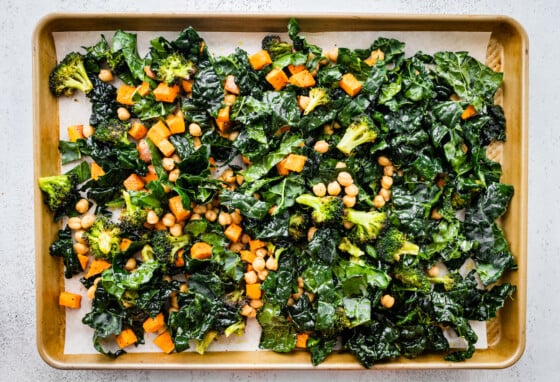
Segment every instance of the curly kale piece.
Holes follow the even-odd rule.
[[[49,87],[52,94],[56,96],[71,96],[77,89],[87,94],[94,88],[89,78],[84,65],[84,58],[81,54],[74,52],[70,52],[51,72],[49,78]]]
[[[312,208],[311,218],[314,223],[319,224],[333,224],[340,221],[343,210],[342,200],[340,198],[333,196],[326,196],[320,197],[309,194],[302,194],[294,200],[299,204],[304,205]]]
[[[385,212],[375,210],[369,211],[361,211],[350,208],[345,209],[345,219],[346,221],[354,224],[349,235],[349,239],[355,243],[364,243],[371,242],[379,236],[385,227],[387,222],[387,216]]]
[[[51,256],[62,257],[65,268],[65,277],[69,278],[83,271],[79,260],[73,249],[73,243],[71,230],[68,226],[58,232],[57,238],[49,247],[49,252]]]

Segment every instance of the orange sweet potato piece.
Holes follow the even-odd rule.
[[[135,173],[133,173],[123,181],[123,184],[126,190],[128,190],[139,191],[143,189],[145,185],[145,183],[139,175]]]
[[[59,305],[74,309],[79,309],[81,305],[81,300],[82,296],[81,295],[63,291],[63,292],[60,293],[59,298]]]
[[[77,255],[77,256],[81,266],[82,271],[84,271],[87,267],[87,265],[89,261],[89,256],[80,254]]]
[[[154,317],[148,317],[143,323],[143,328],[145,332],[150,333],[158,332],[161,329],[165,327],[165,323],[164,314],[161,312]]]
[[[355,76],[351,73],[347,73],[342,76],[342,78],[339,82],[339,86],[349,95],[353,97],[359,93],[362,89],[362,82],[355,78]]]
[[[224,89],[230,93],[233,94],[237,95],[239,94],[240,90],[235,81],[235,77],[232,75],[228,75],[226,78],[224,85]]]
[[[307,347],[307,343],[309,336],[309,334],[305,333],[298,333],[296,337],[296,348],[305,348]]]
[[[241,238],[243,232],[242,227],[234,223],[231,223],[224,231],[224,235],[231,241],[235,243],[236,242]]]
[[[251,264],[256,257],[256,255],[254,252],[246,250],[241,250],[240,252],[240,256],[241,260]]]
[[[223,132],[226,130],[230,120],[230,106],[226,106],[220,109],[219,108],[218,114],[216,118],[216,123],[220,131]]]
[[[177,222],[180,222],[186,220],[190,215],[190,211],[184,208],[180,195],[176,195],[178,196],[171,197],[169,200],[169,207],[172,213],[173,213],[175,217]]]
[[[184,253],[184,249],[180,249],[176,254],[176,257],[174,263],[175,267],[177,267],[179,268],[184,266],[185,264]]]
[[[256,250],[261,248],[266,247],[266,243],[263,241],[258,239],[254,239],[249,241],[249,247],[251,251],[256,251]]]
[[[191,258],[196,259],[201,259],[199,260],[206,259],[212,257],[212,247],[210,244],[200,241],[202,242],[197,242],[190,247],[190,252]]]
[[[276,167],[277,171],[280,176],[285,176],[289,175],[289,171],[285,166],[287,159],[287,157],[286,157],[277,164]]]
[[[151,91],[149,83],[145,81],[143,81],[137,88],[137,93],[143,97],[145,97]]]
[[[91,263],[87,273],[85,276],[86,279],[99,274],[105,270],[110,268],[112,265],[111,263],[103,259],[94,259]]]
[[[280,68],[274,68],[265,77],[268,83],[270,83],[274,89],[278,91],[284,88],[288,82],[288,78],[284,71]]]
[[[100,177],[106,174],[105,173],[105,172],[94,160],[91,164],[91,168],[90,170],[92,179],[96,180]]]
[[[172,352],[175,348],[175,345],[169,331],[166,330],[159,335],[153,340],[154,344],[158,346],[162,351],[168,354]]]
[[[144,138],[147,134],[148,130],[144,124],[139,121],[134,121],[136,122],[133,122],[128,132],[129,135],[136,140],[140,140]]]
[[[124,252],[125,251],[129,248],[133,241],[128,238],[122,238],[120,243],[119,246],[120,250]]]
[[[147,133],[147,137],[156,145],[163,139],[167,139],[171,134],[171,132],[163,121],[160,120],[151,126]]]
[[[190,79],[192,80],[181,80],[181,85],[183,89],[186,93],[190,93],[192,92],[192,88],[194,81],[194,80]]]
[[[377,50],[372,51],[370,55],[371,56],[364,60],[365,63],[370,66],[374,66],[377,62],[379,60],[384,60],[384,52],[379,49],[375,49]]]
[[[116,99],[118,103],[125,105],[133,105],[134,103],[132,99],[134,94],[136,93],[137,89],[136,87],[125,84],[122,84],[117,90],[117,97]]]
[[[290,76],[289,81],[289,83],[295,86],[302,88],[306,88],[315,86],[316,82],[313,76],[308,70],[305,69],[301,71],[294,74]]]
[[[178,95],[180,90],[178,85],[175,84],[171,86],[164,82],[160,82],[157,87],[153,91],[154,96],[157,102],[158,101],[169,103],[173,103]]]
[[[180,110],[175,113],[176,114],[171,114],[167,117],[165,123],[166,121],[167,127],[168,127],[171,134],[177,134],[184,133],[186,129],[185,128],[185,123],[184,116],[183,112]]]
[[[165,139],[160,140],[156,145],[160,151],[161,151],[164,156],[169,157],[174,153],[175,149],[173,145],[168,139],[164,138]]]
[[[462,114],[461,117],[462,120],[464,120],[468,119],[477,114],[477,112],[473,105],[469,104],[465,109]]]
[[[262,295],[261,287],[261,283],[256,283],[252,284],[246,284],[246,296],[250,299],[260,299]]]
[[[128,346],[135,344],[137,341],[137,337],[132,329],[128,328],[123,330],[122,330],[120,334],[115,337],[118,346],[122,349]]]
[[[286,157],[286,162],[285,160],[284,165],[285,169],[289,171],[300,172],[302,171],[307,159],[307,157],[305,156],[291,153]]]
[[[288,64],[288,71],[289,71],[291,75],[298,73],[304,70],[305,70],[305,65],[301,64],[302,65],[294,65],[290,64],[289,66]]]
[[[259,70],[266,66],[267,65],[272,63],[272,60],[267,50],[261,50],[260,51],[248,57],[249,61],[254,70]]]
[[[67,127],[68,137],[69,135],[69,141],[74,142],[75,142],[79,139],[83,139],[84,138],[83,131],[83,125],[73,125]]]

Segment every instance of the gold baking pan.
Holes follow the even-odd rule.
[[[43,204],[36,178],[60,172],[58,101],[49,92],[48,75],[57,62],[53,33],[71,31],[109,31],[120,29],[131,31],[179,31],[191,25],[204,37],[204,32],[245,32],[261,34],[265,32],[285,32],[290,17],[297,17],[303,33],[339,31],[408,31],[491,32],[487,55],[487,64],[496,70],[504,71],[504,84],[496,99],[503,106],[507,122],[507,142],[488,151],[490,155],[501,162],[503,167],[503,182],[515,186],[515,193],[508,212],[501,221],[519,270],[507,273],[504,280],[517,285],[517,290],[513,300],[509,300],[496,319],[487,323],[488,349],[478,349],[470,360],[457,363],[447,362],[438,354],[422,356],[414,359],[399,358],[391,362],[375,364],[375,369],[505,368],[515,363],[523,353],[525,345],[527,269],[528,123],[528,43],[526,33],[516,21],[504,16],[463,16],[348,14],[257,15],[175,14],[53,14],[42,19],[36,27],[33,37],[33,63],[35,242],[37,345],[41,357],[52,367],[67,369],[312,369],[308,353],[300,352],[286,355],[265,351],[248,351],[208,352],[203,356],[190,352],[172,354],[156,353],[127,353],[114,361],[100,354],[65,354],[65,310],[57,304],[58,295],[65,285],[61,259],[50,257],[48,248],[60,227]],[[350,354],[333,354],[315,369],[363,369]]]

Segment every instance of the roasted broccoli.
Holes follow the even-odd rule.
[[[328,103],[330,99],[330,97],[326,89],[317,87],[315,87],[309,91],[309,97],[310,99],[308,104],[304,110],[303,114],[306,115],[313,111],[317,106],[324,105]]]
[[[80,196],[76,189],[77,183],[77,177],[72,174],[63,174],[59,175],[43,177],[39,178],[39,187],[43,193],[45,203],[55,215],[55,217],[59,217],[66,209],[74,205]]]
[[[296,203],[307,206],[312,208],[311,218],[314,223],[319,224],[333,224],[339,222],[343,211],[342,199],[335,196],[326,196],[320,197],[309,194],[303,194],[296,198]]]
[[[441,276],[427,276],[422,270],[417,267],[400,265],[394,268],[394,277],[400,281],[406,288],[416,291],[429,292],[431,289],[433,284],[441,284],[444,288],[447,291],[453,288],[456,282],[461,280],[460,274],[456,272],[448,273]]]
[[[172,236],[167,230],[159,230],[154,232],[151,238],[151,242],[154,256],[161,264],[172,263],[175,261],[177,252],[186,246],[190,243],[190,237],[186,234],[179,236]]]
[[[93,89],[93,85],[89,78],[84,65],[84,59],[82,55],[75,52],[71,52],[51,71],[49,78],[49,87],[52,94],[56,96],[69,96],[73,94],[75,90],[80,90],[87,94]]]
[[[92,226],[85,232],[84,237],[89,246],[91,251],[96,258],[105,258],[111,260],[120,253],[121,231],[118,225],[112,221],[107,216],[101,215],[97,215]]]
[[[287,54],[292,53],[292,46],[288,43],[281,40],[280,36],[276,35],[268,35],[263,38],[261,45],[264,50],[268,51],[272,59],[274,60],[282,56]]]
[[[143,230],[144,225],[146,221],[147,215],[147,210],[139,206],[132,203],[131,196],[129,192],[123,189],[122,193],[125,204],[125,208],[121,210],[120,219],[120,223],[119,225],[123,232],[130,233],[137,233]]]
[[[406,240],[406,235],[395,228],[391,226],[377,241],[375,247],[378,255],[385,261],[390,262],[399,261],[401,255],[417,255],[420,249],[419,246]]]
[[[297,241],[304,239],[307,235],[307,231],[309,227],[309,219],[307,215],[300,211],[297,211],[290,215],[288,227],[288,233],[291,238]]]
[[[342,251],[346,252],[352,256],[353,257],[358,257],[362,256],[366,253],[356,245],[349,239],[345,236],[340,242],[338,246],[338,249]]]
[[[378,135],[378,131],[371,118],[364,116],[355,121],[348,126],[339,142],[336,146],[340,151],[346,155],[350,155],[353,150],[360,145],[374,142]]]
[[[93,136],[93,139],[100,142],[107,143],[113,145],[129,145],[128,135],[127,135],[130,125],[128,122],[121,121],[118,119],[113,118],[105,121],[103,121],[96,126]]]
[[[174,52],[167,56],[159,63],[159,67],[157,69],[157,76],[158,80],[171,84],[177,80],[189,80],[195,72],[195,67],[193,61],[188,61],[178,52]]]
[[[387,216],[385,212],[378,211],[374,210],[370,211],[361,211],[350,208],[345,209],[345,220],[353,224],[350,232],[349,239],[356,243],[363,243],[370,242],[377,238],[385,227],[387,220]]]

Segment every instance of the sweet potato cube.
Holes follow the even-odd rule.
[[[181,85],[183,89],[186,93],[190,93],[192,92],[192,88],[194,81],[195,80],[182,80],[181,83]]]
[[[224,230],[224,234],[230,241],[235,242],[233,243],[238,242],[241,237],[243,232],[242,227],[234,223],[232,223]]]
[[[173,103],[178,95],[180,90],[179,86],[175,84],[171,86],[164,82],[160,82],[157,87],[152,91],[156,101],[159,101],[169,103]]]
[[[81,295],[63,291],[63,292],[60,293],[59,298],[59,305],[74,309],[79,309],[81,305],[81,300],[82,296]]]
[[[73,125],[67,127],[68,137],[69,135],[69,141],[74,142],[75,142],[79,139],[83,139],[84,138],[83,131],[83,125]]]
[[[461,117],[462,120],[465,120],[470,118],[477,114],[477,112],[473,105],[469,104],[465,109],[462,114]]]
[[[306,156],[290,153],[286,158],[286,162],[285,160],[284,165],[285,169],[289,171],[300,172],[302,171],[306,162],[307,158]]]
[[[89,256],[80,254],[77,255],[80,265],[83,272],[87,267],[89,260]]]
[[[384,52],[379,49],[375,49],[377,50],[372,51],[370,55],[371,56],[364,60],[365,63],[370,66],[374,66],[379,60],[384,60]]]
[[[164,156],[169,157],[174,153],[175,149],[173,145],[169,140],[164,138],[165,139],[160,140],[156,145],[160,151],[161,151]]]
[[[305,70],[305,65],[301,64],[302,65],[294,65],[290,64],[289,66],[288,64],[288,71],[289,71],[291,75],[298,73],[304,70]]]
[[[180,109],[176,114],[172,114],[167,117],[165,122],[166,122],[168,128],[171,134],[177,134],[184,133],[186,129],[185,128],[185,124],[184,115],[183,113]]]
[[[259,70],[263,68],[267,65],[272,63],[272,60],[267,50],[261,50],[260,51],[248,57],[249,61],[254,70]]]
[[[118,335],[115,338],[118,346],[122,349],[128,346],[135,344],[137,341],[137,337],[133,330],[129,328],[125,329]]]
[[[190,252],[191,258],[200,260],[207,259],[211,257],[212,257],[212,247],[210,244],[200,241],[202,242],[197,242],[193,244],[190,250]]]
[[[266,242],[263,241],[258,239],[254,239],[249,241],[249,247],[251,251],[256,251],[256,250],[261,248],[266,247]]]
[[[151,92],[150,86],[149,83],[145,81],[144,81],[136,88],[137,93],[143,97],[144,97]]]
[[[147,137],[156,145],[163,139],[167,139],[171,134],[171,132],[163,121],[160,120],[151,126],[147,133]]]
[[[137,121],[133,122],[128,132],[129,135],[136,140],[140,140],[144,138],[146,135],[148,131],[147,127],[142,123],[140,121]]]
[[[284,71],[280,68],[274,68],[265,77],[268,83],[270,83],[274,89],[278,91],[284,88],[288,82],[288,78]]]
[[[247,298],[256,300],[261,298],[262,294],[261,287],[261,283],[255,283],[253,284],[246,284],[246,294]]]
[[[185,249],[179,249],[181,250],[177,251],[176,256],[174,263],[174,266],[178,268],[182,267],[185,265],[184,250]]]
[[[190,215],[190,211],[184,208],[180,195],[176,195],[178,196],[171,197],[169,200],[169,207],[171,211],[174,215],[176,219],[177,223],[186,220]]]
[[[307,347],[307,343],[309,336],[309,334],[305,333],[298,333],[296,337],[296,348],[300,348],[302,349]]]
[[[313,76],[309,71],[305,69],[290,76],[289,81],[289,83],[295,86],[302,88],[306,88],[315,86],[316,82]]]
[[[247,250],[241,250],[240,252],[240,256],[241,260],[246,262],[251,264],[256,257],[256,255],[254,252]]]
[[[148,317],[143,323],[143,328],[145,332],[150,333],[158,332],[161,329],[165,327],[165,323],[164,316],[162,312],[160,312],[154,317]]]
[[[110,268],[112,265],[111,263],[103,259],[94,259],[91,263],[87,273],[85,276],[86,279],[99,274],[105,270]]]
[[[126,190],[128,190],[139,191],[143,189],[145,185],[145,183],[139,175],[135,173],[133,173],[123,181],[123,184]]]
[[[132,100],[134,94],[136,93],[137,89],[136,87],[125,84],[122,84],[117,90],[117,97],[116,99],[118,103],[125,105],[132,105],[134,104],[133,99]]]
[[[355,76],[351,73],[347,73],[342,76],[342,78],[339,82],[339,86],[349,95],[353,97],[359,93],[362,89],[362,82],[355,78]]]
[[[153,340],[154,344],[158,346],[163,352],[168,354],[172,352],[175,348],[175,345],[169,331],[166,330],[159,335]]]
[[[92,179],[97,180],[102,176],[105,175],[105,172],[94,160],[91,164],[90,168],[91,176]]]

